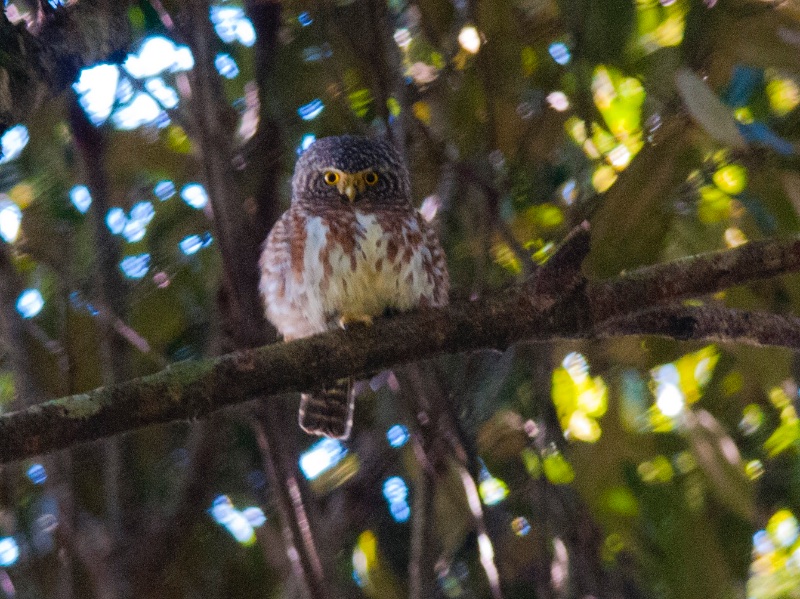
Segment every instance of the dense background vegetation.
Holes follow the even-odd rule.
[[[318,136],[345,133],[389,135],[402,147],[411,169],[415,203],[438,215],[456,298],[478,297],[530,275],[574,225],[590,220],[593,244],[583,271],[594,280],[640,266],[797,232],[800,224],[800,6],[793,0],[421,0],[219,1],[7,0],[0,21],[0,403],[6,412],[154,372],[172,364],[274,341],[257,302],[255,259],[269,227],[287,205],[293,159]],[[0,595],[25,598],[486,597],[749,597],[760,599],[800,597],[798,364],[790,350],[690,343],[647,337],[623,337],[591,342],[521,343],[506,351],[447,356],[382,375],[359,398],[353,439],[344,444],[308,438],[295,425],[296,395],[224,410],[208,420],[157,426],[3,467],[0,479]],[[795,275],[694,300],[704,304],[798,314],[800,284]]]

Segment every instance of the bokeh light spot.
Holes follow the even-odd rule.
[[[558,91],[554,91],[547,96],[547,100],[550,106],[557,111],[562,112],[566,111],[570,106],[569,100],[564,92]]]
[[[408,28],[399,28],[394,31],[393,37],[395,42],[399,47],[403,49],[407,49],[410,45],[412,41],[412,37],[410,32]]]
[[[569,63],[571,59],[571,54],[569,48],[563,42],[554,42],[549,46],[548,51],[551,56],[556,63],[563,66]]]
[[[404,480],[398,476],[389,477],[384,483],[383,488],[383,494],[388,502],[392,503],[405,500],[408,495],[408,488]]]
[[[123,237],[130,243],[135,243],[142,240],[146,234],[146,223],[138,220],[129,219],[126,223],[122,231]]]
[[[145,80],[145,87],[150,94],[160,103],[163,108],[170,109],[177,107],[179,100],[177,92],[171,87],[167,85],[161,77],[153,77]]]
[[[390,504],[390,512],[393,518],[396,522],[401,523],[406,522],[410,518],[411,510],[409,504],[405,501]]]
[[[745,466],[745,472],[748,477],[752,480],[756,480],[764,474],[765,470],[764,466],[761,460],[756,459],[748,462]]]
[[[179,243],[179,248],[183,254],[188,256],[196,253],[201,249],[210,246],[213,240],[211,233],[207,232],[201,235],[193,234],[182,239]]]
[[[232,79],[239,75],[239,69],[234,59],[228,53],[219,53],[215,59],[215,66],[219,74],[228,79]]]
[[[507,496],[509,491],[505,482],[489,475],[481,481],[479,485],[479,494],[484,504],[490,506],[495,505],[503,501]]]
[[[764,421],[764,414],[762,408],[756,404],[748,404],[743,410],[743,416],[739,423],[739,429],[746,435],[751,435],[758,431]]]
[[[169,199],[175,195],[176,191],[175,185],[172,181],[166,180],[162,180],[157,183],[154,188],[154,193],[159,200],[163,202]]]
[[[596,169],[592,177],[592,184],[599,193],[603,193],[609,189],[613,185],[617,178],[617,174],[612,166],[606,165],[599,165]]]
[[[127,218],[123,209],[118,207],[114,207],[109,210],[106,216],[106,225],[113,234],[120,234],[124,229],[127,222]]]
[[[297,154],[299,155],[301,154],[316,141],[316,136],[313,134],[305,134],[302,138],[300,144],[297,149]]]
[[[13,243],[17,238],[19,233],[22,217],[22,212],[17,204],[10,200],[8,195],[0,194],[0,236],[6,243]]]
[[[151,259],[150,254],[145,253],[139,255],[124,257],[120,263],[120,267],[126,277],[133,279],[142,279],[147,273],[149,271]]]
[[[458,38],[459,45],[467,52],[471,54],[475,54],[479,51],[481,44],[481,37],[476,27],[472,25],[467,25],[462,28],[459,33]]]
[[[339,440],[326,438],[317,442],[301,455],[299,462],[300,468],[307,480],[314,480],[341,461],[347,455],[348,450]]]
[[[144,125],[149,125],[154,124],[160,126],[165,126],[169,124],[169,120],[161,106],[158,103],[150,94],[142,92],[137,92],[129,103],[116,111],[111,117],[115,127],[121,130],[132,130]]]
[[[525,536],[530,533],[531,527],[528,521],[525,517],[520,516],[512,519],[511,526],[512,530],[516,536]]]
[[[190,49],[186,46],[178,46],[171,40],[165,37],[156,35],[144,39],[137,53],[129,54],[123,64],[123,68],[132,76],[139,80],[155,76],[165,72],[187,71],[195,65]]]
[[[360,534],[354,548],[352,557],[353,577],[358,586],[363,587],[370,582],[370,572],[377,564],[377,539],[375,535],[372,531],[368,530]]]
[[[612,166],[618,170],[623,170],[629,165],[633,156],[629,149],[623,144],[619,144],[608,152],[607,157]]]
[[[737,227],[728,227],[724,233],[724,239],[727,247],[732,248],[738,247],[746,243],[747,243],[747,238],[743,231]]]
[[[189,183],[184,186],[181,191],[181,197],[190,207],[197,209],[202,209],[208,202],[208,196],[204,187],[198,183]]]
[[[315,99],[310,102],[298,108],[297,112],[301,119],[305,121],[309,121],[314,119],[320,115],[324,109],[324,105],[320,99]]]
[[[671,417],[677,416],[683,409],[685,404],[683,395],[680,390],[675,384],[667,383],[659,386],[656,404],[661,412],[666,416]]]
[[[47,474],[45,469],[43,465],[39,463],[35,463],[30,466],[27,470],[27,475],[30,480],[35,484],[39,485],[44,483],[47,478]]]
[[[22,292],[18,298],[16,304],[16,308],[17,310],[23,318],[32,318],[39,314],[43,308],[45,303],[40,291],[37,289],[27,289]]]
[[[81,214],[85,214],[91,205],[92,199],[88,188],[84,185],[76,185],[69,192],[71,202]]]
[[[398,476],[394,476],[387,479],[383,485],[383,494],[389,506],[391,515],[396,522],[404,522],[408,520],[410,516],[410,507],[407,502],[408,492],[408,488],[404,480]]]
[[[745,188],[747,184],[747,171],[743,166],[736,164],[728,164],[718,169],[713,175],[712,180],[718,188],[727,194],[734,195],[741,193]]]
[[[265,523],[267,519],[262,509],[261,508],[252,506],[244,509],[242,513],[252,527],[257,528],[261,526]]]
[[[215,31],[220,38],[227,43],[232,43],[236,41],[247,47],[252,46],[256,39],[256,33],[252,23],[245,15],[244,11],[241,7],[231,6],[212,6],[210,10],[210,18],[214,26]]]
[[[227,495],[221,495],[215,498],[209,511],[211,515],[217,523],[225,527],[232,536],[240,543],[244,545],[252,545],[255,541],[255,532],[250,520],[243,512],[236,509],[230,499]],[[250,516],[258,522],[263,516],[263,512],[258,508],[252,507],[244,511],[250,511]],[[259,527],[266,520],[265,519],[260,521]]]
[[[398,448],[404,445],[409,440],[410,436],[407,427],[401,424],[395,424],[388,429],[386,435],[389,445],[394,448]]]
[[[598,419],[606,413],[608,402],[608,390],[601,376],[591,377],[589,373],[589,366],[585,356],[575,351],[566,355],[560,368],[555,369],[552,376],[552,398],[566,438],[587,442],[596,442],[602,434]]]
[[[792,546],[798,538],[798,522],[792,512],[786,509],[782,509],[775,513],[769,520],[766,527],[766,531],[777,545],[784,548],[788,548]]]
[[[16,541],[13,537],[0,538],[0,566],[5,567],[13,566],[18,561],[20,554],[19,547]]]
[[[0,164],[6,163],[17,158],[26,146],[29,140],[28,128],[23,125],[17,125],[6,130],[0,139]]]
[[[130,218],[134,220],[139,220],[148,223],[152,220],[155,215],[155,210],[153,204],[148,201],[142,201],[135,204],[132,208]]]
[[[794,80],[786,78],[773,78],[767,84],[766,91],[772,111],[779,117],[785,116],[794,110],[800,103],[800,88]]]
[[[119,68],[115,65],[103,63],[84,68],[80,71],[77,81],[73,84],[73,88],[79,95],[79,102],[93,124],[99,125],[105,122],[110,115],[117,92],[119,77]]]

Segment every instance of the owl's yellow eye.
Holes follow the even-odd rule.
[[[368,185],[373,186],[378,182],[378,174],[372,171],[368,171],[364,176],[364,180]]]
[[[339,182],[340,176],[339,174],[333,171],[326,171],[324,174],[324,181],[329,185],[335,185]]]

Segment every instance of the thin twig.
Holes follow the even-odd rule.
[[[93,200],[91,210],[96,255],[94,279],[98,297],[115,314],[125,314],[127,291],[118,268],[120,253],[119,245],[106,225],[105,219],[110,206],[110,184],[105,162],[108,143],[106,130],[94,127],[81,107],[75,94],[71,94],[69,110],[70,127],[76,147],[81,158],[83,174]],[[121,496],[124,492],[123,449],[121,439],[111,439],[103,448],[103,476],[107,526],[111,535],[118,544],[123,538],[123,512]],[[100,367],[104,384],[108,385],[121,382],[128,378],[127,344],[114,332],[113,322],[109,319],[99,319]]]
[[[313,599],[323,599],[329,596],[328,587],[314,539],[298,481],[298,472],[296,468],[288,468],[285,460],[280,457],[285,453],[277,446],[280,442],[280,434],[276,434],[282,424],[275,420],[283,416],[277,410],[270,410],[268,414],[252,422],[252,426],[272,490],[276,497],[282,521],[286,554],[293,568],[297,579],[305,585],[308,595]],[[265,412],[271,407],[266,405]]]
[[[435,596],[436,580],[433,568],[435,562],[433,548],[434,544],[433,535],[435,529],[433,516],[436,487],[436,480],[429,468],[423,467],[428,458],[423,455],[420,461],[421,466],[418,478],[413,490],[413,498],[411,542],[408,571],[409,591],[408,595],[409,599],[426,599]],[[424,454],[420,441],[415,438],[415,454]]]
[[[157,14],[159,19],[166,29],[172,32],[175,28],[173,19],[160,0],[149,0],[150,4]]]
[[[460,479],[471,517],[472,525],[478,537],[479,559],[494,599],[501,599],[500,578],[494,557],[494,546],[489,536],[474,473],[470,471],[478,462],[477,455],[461,441],[461,432],[452,406],[447,398],[448,392],[436,383],[444,379],[439,376],[424,376],[426,371],[422,366],[415,366],[401,371],[401,387],[407,387],[406,404],[415,412],[419,427],[419,434],[415,440],[415,451],[422,469],[420,480],[415,487],[414,527],[412,531],[412,553],[409,565],[409,579],[414,582],[409,587],[409,598],[431,596],[430,588],[433,583],[431,567],[434,563],[430,525],[425,530],[430,506],[434,499],[436,476],[454,466]]]

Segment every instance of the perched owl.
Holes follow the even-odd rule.
[[[439,306],[447,304],[449,281],[445,258],[435,230],[411,204],[409,175],[399,155],[388,142],[352,136],[320,138],[304,152],[297,162],[292,182],[291,206],[277,222],[268,236],[260,260],[260,292],[264,301],[267,318],[287,340],[302,338],[356,322],[369,323],[373,317],[392,311],[404,311],[420,306]],[[351,380],[342,380],[326,389],[315,390],[302,395],[299,416],[300,426],[309,433],[336,438],[348,438],[352,423],[354,403]]]

